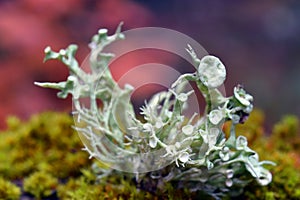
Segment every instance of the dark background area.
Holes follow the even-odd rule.
[[[0,127],[5,128],[5,118],[9,115],[16,115],[26,119],[34,113],[49,110],[65,111],[69,112],[71,108],[71,99],[63,100],[56,98],[56,91],[39,88],[33,85],[33,81],[65,81],[68,71],[60,62],[52,61],[43,64],[43,49],[49,45],[55,50],[66,47],[69,43],[75,43],[79,45],[78,60],[82,62],[89,51],[87,45],[91,37],[99,28],[106,27],[112,34],[120,21],[124,21],[124,30],[140,27],[151,26],[163,27],[179,31],[195,39],[211,54],[218,56],[223,61],[227,68],[228,77],[225,85],[227,94],[231,94],[232,88],[239,83],[244,85],[246,90],[254,96],[254,105],[265,111],[267,123],[272,123],[279,120],[281,116],[288,113],[300,115],[300,1],[257,1],[235,0],[192,1],[168,0],[161,1],[155,0],[148,1],[144,0],[66,0],[62,1],[54,0],[17,0],[5,1],[1,0],[0,6]],[[132,56],[129,64],[142,58]]]

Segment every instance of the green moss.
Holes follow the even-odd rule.
[[[283,117],[281,121],[274,126],[273,131],[272,137],[273,145],[278,150],[286,152],[291,151],[296,151],[300,154],[300,139],[299,135],[300,131],[299,124],[299,120],[296,116],[290,115]]]
[[[71,127],[73,123],[73,119],[66,114],[54,113],[49,112],[33,116],[28,122],[23,123],[15,117],[8,118],[8,130],[0,133],[0,173],[4,178],[13,179],[24,177],[35,171],[41,170],[52,174],[57,177],[62,178],[78,175],[81,167],[89,164],[88,154],[80,150],[83,146],[76,132]]]
[[[300,199],[300,164],[299,137],[300,133],[299,124],[299,119],[295,116],[284,116],[282,120],[275,125],[272,132],[271,137],[267,138],[263,136],[259,137],[254,140],[252,145],[255,151],[257,151],[261,158],[274,161],[278,165],[271,168],[273,176],[272,182],[268,185],[264,187],[259,186],[255,184],[252,184],[245,189],[244,199],[259,199],[263,200],[282,199]]]
[[[50,174],[45,173],[46,172],[41,172],[36,172],[32,174],[28,177],[24,179],[24,191],[29,193],[33,195],[37,199],[42,199],[42,197],[46,197],[51,196],[55,192],[58,185],[58,180]]]
[[[82,145],[76,131],[72,130],[73,118],[66,114],[48,112],[33,116],[28,122],[23,122],[15,117],[8,118],[8,129],[0,134],[0,175],[0,199],[20,199],[21,189],[12,183],[18,180],[23,183],[23,189],[38,198],[42,198],[51,195],[55,200],[55,194],[60,199],[86,199],[90,200],[97,199],[186,199],[213,199],[199,192],[191,192],[187,189],[175,189],[175,183],[164,183],[158,186],[156,190],[151,190],[149,185],[152,182],[137,183],[132,175],[126,175],[117,173],[98,182],[96,176],[91,169],[92,162],[86,152],[81,151]],[[264,123],[264,114],[260,111],[254,111],[246,123],[237,127],[237,135],[246,135],[252,148],[257,151],[261,159],[274,161],[278,165],[270,168],[273,175],[272,183],[264,187],[258,185],[254,182],[247,186],[243,195],[235,199],[243,199],[273,200],[282,199],[300,199],[300,158],[299,137],[300,133],[299,120],[296,116],[287,116],[275,125],[269,138],[265,136]],[[224,124],[224,131],[228,132],[229,124]]]
[[[74,179],[73,178],[69,179],[67,183],[59,186],[58,191],[58,197],[61,199],[85,200],[120,199],[132,200],[139,199],[144,199],[146,200],[151,199],[155,199],[154,196],[147,192],[137,189],[136,185],[132,181],[124,179],[124,176],[118,176],[106,178],[100,182],[96,182],[96,176],[90,170],[84,169],[86,170],[82,170],[83,175],[80,178]]]
[[[20,198],[21,192],[20,188],[19,188],[15,185],[9,181],[4,179],[5,178],[0,177],[0,199],[11,200],[16,200]]]

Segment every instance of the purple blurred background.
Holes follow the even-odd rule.
[[[106,27],[112,33],[120,21],[125,21],[124,30],[138,27],[151,26],[163,27],[179,31],[197,40],[209,53],[220,57],[227,67],[228,78],[225,84],[227,94],[231,94],[232,88],[239,83],[244,85],[246,90],[254,96],[255,106],[265,111],[267,118],[267,123],[272,123],[278,120],[283,114],[290,113],[300,116],[300,1],[258,1],[234,0],[194,1],[166,0],[162,1],[130,0],[66,0],[62,1],[54,0],[1,0],[0,5],[0,86],[0,128],[4,128],[6,115],[15,115],[26,118],[35,113],[47,110],[53,110],[70,112],[72,99],[62,100],[56,98],[56,91],[39,88],[33,85],[33,81],[60,81],[65,79],[68,73],[66,67],[54,60],[43,64],[43,50],[49,44],[55,51],[65,47],[71,43],[79,44],[78,60],[82,62],[89,51],[87,44],[91,37],[99,28]],[[138,55],[134,55],[123,66],[135,65],[144,62]],[[118,76],[122,72],[115,71],[113,75]]]

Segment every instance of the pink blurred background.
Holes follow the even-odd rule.
[[[268,124],[277,121],[283,114],[290,113],[300,115],[300,1],[253,1],[239,0],[192,1],[168,0],[162,1],[154,0],[150,1],[142,0],[66,0],[62,1],[54,0],[1,0],[0,8],[0,128],[5,128],[5,118],[9,115],[16,115],[25,119],[34,113],[50,110],[70,112],[71,108],[71,99],[63,100],[56,98],[56,91],[39,88],[33,85],[33,81],[64,81],[68,73],[67,69],[57,61],[43,62],[44,48],[49,45],[55,50],[66,47],[70,42],[80,45],[77,57],[81,63],[89,51],[87,46],[91,37],[99,28],[106,27],[112,34],[120,21],[124,21],[124,30],[140,27],[151,26],[163,27],[179,31],[197,40],[209,53],[219,56],[227,67],[229,77],[226,82],[227,94],[231,94],[232,87],[238,83],[243,84],[247,90],[255,97],[255,106],[263,109],[266,113]],[[143,63],[148,63],[137,54],[133,55],[123,63],[124,69]],[[120,77],[124,70],[112,72],[116,77]],[[167,58],[165,54],[161,54],[161,58]]]

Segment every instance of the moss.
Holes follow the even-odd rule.
[[[0,199],[11,200],[16,200],[20,198],[21,192],[20,188],[15,185],[9,181],[4,179],[5,178],[0,177]]]
[[[252,184],[248,186],[245,190],[244,199],[259,199],[263,200],[280,199],[300,199],[300,152],[298,147],[300,130],[299,127],[299,121],[297,117],[289,115],[282,118],[283,119],[274,126],[271,136],[267,138],[263,136],[259,137],[254,140],[252,145],[258,153],[262,159],[272,160],[278,165],[271,168],[273,175],[273,180],[268,186],[262,187],[256,184]]]
[[[23,189],[38,198],[42,198],[50,195],[52,199],[87,199],[91,200],[96,199],[197,199],[213,199],[199,192],[191,192],[187,189],[175,189],[174,183],[165,183],[156,190],[151,190],[147,182],[136,182],[133,176],[117,173],[98,182],[91,168],[92,161],[88,159],[88,153],[81,151],[82,145],[76,131],[72,130],[73,118],[66,114],[48,112],[33,116],[28,122],[23,122],[15,117],[9,117],[8,122],[8,129],[0,134],[0,175],[0,199],[19,199],[23,182]],[[237,127],[237,134],[246,135],[252,148],[257,151],[261,159],[274,161],[278,165],[274,167],[270,167],[273,177],[272,183],[264,187],[258,185],[254,182],[247,186],[243,195],[236,198],[241,199],[275,200],[280,199],[300,199],[300,176],[299,119],[295,116],[286,116],[274,126],[271,136],[267,138],[263,127],[265,117],[262,112],[255,110],[246,123]],[[224,124],[224,132],[228,132],[229,124]],[[18,187],[14,184],[17,180],[22,186]]]
[[[272,145],[273,143],[274,148],[278,149],[278,150],[286,152],[291,151],[295,151],[299,153],[300,153],[300,139],[299,134],[300,130],[299,125],[299,120],[296,116],[292,115],[288,115],[288,116],[283,117],[281,121],[275,125],[273,129],[273,133],[271,139],[273,141]]]
[[[10,179],[22,178],[35,171],[41,170],[50,173],[59,178],[65,178],[72,176],[78,175],[81,167],[89,164],[88,156],[86,152],[80,151],[83,146],[76,132],[71,127],[73,123],[73,119],[66,114],[46,112],[42,114],[33,116],[28,122],[23,123],[15,117],[8,118],[8,130],[0,133],[0,173],[4,177]]]
[[[58,179],[54,177],[50,174],[40,171],[41,172],[36,172],[32,174],[28,177],[24,179],[24,191],[29,193],[33,195],[36,199],[42,199],[42,197],[46,197],[50,196],[54,194],[58,185]]]
[[[119,200],[123,199],[127,199],[131,200],[140,199],[148,200],[153,199],[158,199],[148,192],[137,189],[136,185],[131,181],[124,179],[125,177],[119,176],[121,177],[111,177],[101,180],[101,182],[96,182],[96,178],[94,174],[90,170],[84,169],[86,170],[82,170],[83,175],[80,178],[74,179],[73,178],[69,179],[67,183],[59,186],[58,191],[58,196],[60,199],[87,200],[100,200],[104,199],[108,200],[113,199]]]

